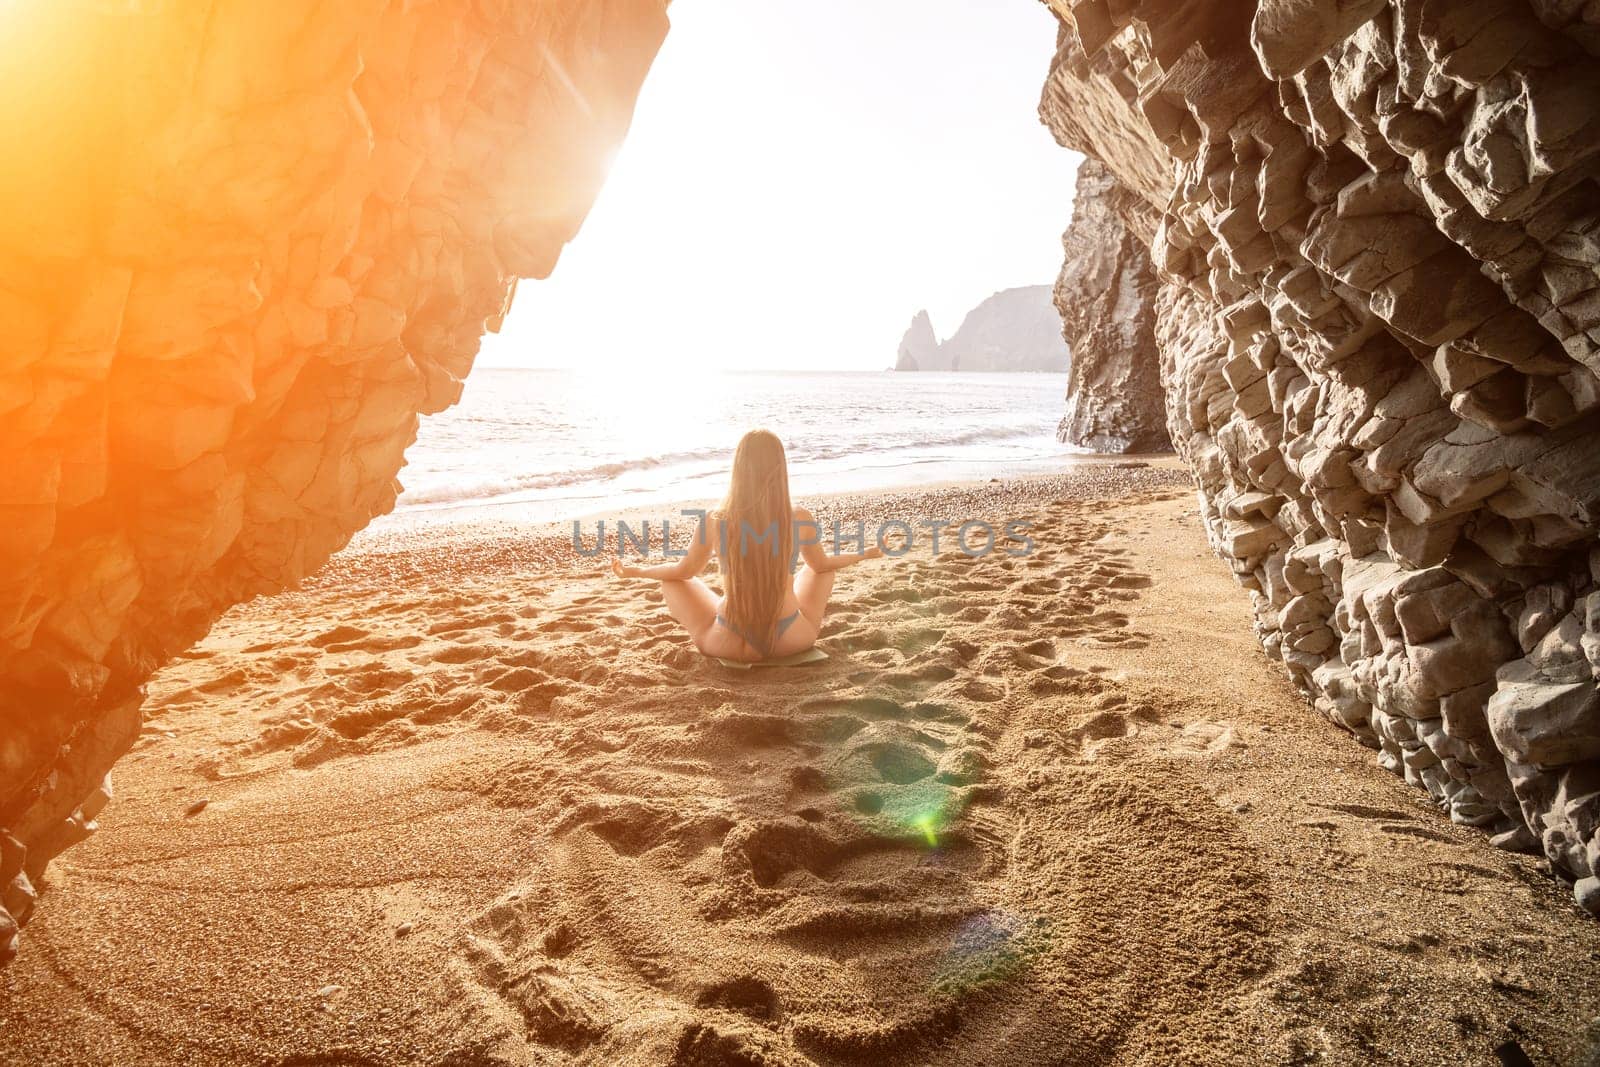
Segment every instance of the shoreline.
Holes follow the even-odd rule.
[[[719,499],[670,488],[621,494],[611,505],[599,506],[586,502],[551,518],[530,518],[524,513],[532,507],[552,502],[494,498],[443,504],[430,504],[407,508],[400,505],[352,537],[352,545],[367,540],[409,536],[448,536],[443,531],[465,527],[522,528],[590,519],[600,515],[658,513],[686,504],[703,504]],[[941,464],[963,473],[926,479],[892,480],[818,492],[792,492],[793,497],[823,500],[924,490],[934,491],[997,481],[992,471],[1002,466],[993,461]],[[1151,465],[1180,464],[1174,453],[1122,454],[1064,452],[1055,458],[1034,460],[1029,464],[1038,468],[1021,472],[1007,471],[1004,482],[1023,482],[1066,476],[1082,468],[1121,467],[1140,462]]]
[[[736,441],[745,430],[780,411],[789,438],[792,488],[798,491],[872,491],[899,485],[978,479],[996,470],[1051,472],[1090,452],[1060,441],[1052,413],[1066,387],[1066,375],[865,374],[882,380],[865,387],[830,380],[829,373],[777,372],[762,386],[759,378],[705,384],[702,413],[684,424],[643,434],[638,422],[664,395],[660,385],[561,375],[546,385],[488,380],[467,387],[460,408],[423,424],[399,477],[405,488],[397,505],[407,524],[452,523],[479,510],[521,523],[560,519],[614,506],[619,500],[650,507],[723,492]],[[1033,376],[1045,379],[1034,386],[1017,382]],[[565,428],[547,437],[543,424]]]
[[[363,530],[300,587],[319,588],[371,570],[377,560],[401,568],[400,573],[417,574],[417,568],[402,565],[412,555],[428,573],[478,574],[496,567],[538,567],[560,572],[602,567],[604,557],[585,558],[572,551],[573,522],[589,530],[596,520],[637,522],[676,518],[683,507],[715,507],[718,499],[699,498],[589,511],[563,519],[531,522],[496,517],[489,508],[465,508],[454,522],[406,523],[403,516],[383,530]],[[906,515],[933,516],[935,501],[960,506],[976,517],[1024,508],[1056,490],[1109,496],[1140,488],[1192,484],[1187,468],[1171,453],[1141,455],[1092,455],[1053,471],[1001,478],[957,479],[795,496],[809,505],[821,522],[879,522]],[[391,577],[397,571],[384,568],[380,573]]]

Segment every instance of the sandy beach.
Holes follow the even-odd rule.
[[[842,572],[815,666],[737,673],[700,657],[665,612],[653,585],[603,579],[560,529],[421,540],[363,538],[301,590],[235,607],[200,645],[154,678],[141,741],[120,764],[102,832],[54,863],[25,954],[0,975],[0,1061],[56,1064],[849,1064],[1586,1063],[1600,1041],[1600,930],[1538,858],[1495,851],[1485,836],[1456,826],[1305,704],[1253,640],[1248,599],[1207,549],[1187,474],[1169,461],[1091,465],[1058,476],[828,499],[814,505],[823,520],[932,515],[1033,521],[1034,552],[1022,557],[921,551]]]

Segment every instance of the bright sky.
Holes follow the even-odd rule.
[[[1038,0],[676,0],[671,8],[673,28],[643,89],[633,127],[594,210],[548,282],[523,282],[502,335],[486,338],[479,366],[569,366],[662,372],[675,366],[878,369],[892,365],[901,336],[917,310],[928,308],[941,338],[954,332],[965,313],[998,289],[1053,281],[1061,261],[1060,234],[1069,219],[1077,155],[1057,147],[1034,113],[1055,42],[1055,21]]]

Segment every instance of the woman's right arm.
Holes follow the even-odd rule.
[[[696,577],[705,569],[712,553],[712,544],[707,532],[706,522],[703,518],[701,525],[686,555],[674,562],[647,566],[624,565],[618,557],[611,560],[611,567],[614,574],[622,578],[640,578],[667,581],[683,581]]]

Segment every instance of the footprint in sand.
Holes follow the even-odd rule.
[[[618,984],[617,961],[638,969],[633,980],[690,1021],[676,1047],[718,1048],[717,1056],[681,1062],[791,1062],[796,1046],[814,1056],[858,1062],[914,1062],[927,1043],[951,1032],[960,1019],[920,995],[967,931],[992,911],[976,888],[1004,876],[1007,834],[994,811],[973,802],[987,774],[989,744],[959,705],[874,695],[802,700],[780,714],[745,710],[738,704],[740,690],[691,729],[651,728],[651,774],[639,774],[637,756],[575,747],[559,767],[587,767],[587,799],[557,820],[533,893],[490,909],[471,923],[469,1004],[491,1013],[506,1004],[528,1025],[522,1040],[560,1055],[580,1052],[599,1063],[621,1053],[634,1005]],[[569,932],[570,949],[558,959],[538,944],[536,932],[560,922]],[[603,781],[628,789],[627,796],[607,794]],[[782,1024],[789,1036],[778,1044],[770,1028]],[[729,1019],[763,1024],[753,1032]]]
[[[315,647],[325,648],[330,645],[344,643],[368,636],[368,631],[350,625],[341,625],[324,632],[306,642]]]
[[[1187,757],[1207,757],[1219,755],[1239,745],[1232,723],[1220,723],[1200,720],[1188,723],[1184,726],[1180,735],[1170,746],[1170,751],[1175,755]]]
[[[426,632],[431,636],[447,636],[464,632],[485,630],[497,624],[516,621],[516,616],[505,613],[499,613],[473,617],[459,617],[434,624]]]
[[[1003,700],[1008,694],[1008,685],[1004,684],[998,686],[981,679],[974,679],[961,687],[959,691],[961,696],[969,700],[985,704]]]
[[[476,1013],[471,1029],[505,1019],[504,1052],[527,1059],[696,1063],[877,1063],[1038,1062],[1030,1035],[1050,1034],[1060,1058],[1099,1063],[1115,1054],[1095,1028],[1037,1014],[1061,995],[1025,985],[985,999],[1045,954],[1060,955],[1047,981],[1070,986],[1085,969],[1117,975],[1177,951],[1165,943],[1122,944],[1154,926],[1128,921],[1128,909],[1170,917],[1160,930],[1189,932],[1175,943],[1205,946],[1207,929],[1249,929],[1254,872],[1246,871],[1224,824],[1165,801],[1140,780],[1102,782],[1087,764],[1158,737],[1164,775],[1173,773],[1166,745],[1221,752],[1216,735],[1179,735],[1152,726],[1150,709],[1092,672],[1061,662],[1072,642],[1138,643],[1116,601],[1141,587],[1114,553],[1077,550],[1099,533],[1078,521],[1072,551],[1025,567],[1012,560],[949,560],[898,589],[874,588],[843,597],[824,632],[836,661],[813,672],[764,672],[699,693],[704,677],[666,660],[681,639],[668,619],[623,623],[615,647],[648,647],[648,667],[614,658],[596,675],[576,659],[587,635],[573,621],[603,622],[598,601],[542,616],[545,657],[515,672],[505,651],[463,666],[487,700],[531,691],[550,679],[576,688],[569,719],[553,714],[529,725],[541,746],[540,773],[514,788],[540,847],[519,900],[502,902],[469,921],[462,1010]],[[1196,950],[1179,962],[1185,976],[1225,971],[1234,963]],[[1176,907],[1166,894],[1174,864],[1198,891]],[[1117,998],[1086,976],[1077,994],[1120,1013]],[[970,639],[983,622],[1013,628],[1008,641]],[[1155,846],[1177,826],[1189,848],[1181,856]]]
[[[1061,663],[1035,669],[1026,682],[1029,693],[1039,697],[1074,694],[1097,691],[1099,685],[1082,670]]]
[[[428,652],[426,657],[433,662],[456,665],[490,658],[494,655],[492,649],[473,640],[447,646]]]

